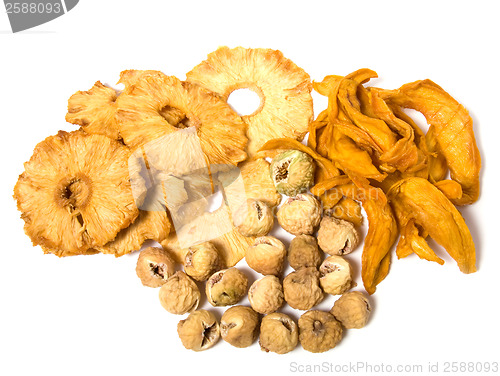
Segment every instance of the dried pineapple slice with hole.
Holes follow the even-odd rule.
[[[198,138],[206,160],[206,165],[235,165],[248,157],[245,151],[247,140],[245,133],[245,125],[241,118],[217,95],[197,85],[181,81],[175,77],[166,75],[160,72],[150,71],[124,90],[117,112],[117,117],[120,127],[120,132],[125,144],[134,150],[164,136],[186,129],[194,130]],[[189,150],[178,144],[175,149],[165,151],[171,153],[183,153]]]
[[[308,74],[277,50],[259,48],[255,49],[221,47],[215,51],[209,54],[207,59],[187,73],[187,81],[196,83],[220,95],[222,99],[227,101],[231,93],[239,89],[247,88],[258,94],[261,100],[260,106],[254,113],[242,117],[247,126],[247,134],[249,141],[247,150],[250,157],[254,155],[266,141],[276,138],[290,137],[301,141],[308,130],[308,126],[313,118],[313,104],[311,95],[312,85]]]
[[[139,213],[132,191],[129,177],[137,172],[129,171],[128,160],[130,153],[129,149],[118,142],[102,135],[91,135],[81,131],[68,132],[60,131],[57,135],[49,137],[36,146],[32,157],[25,165],[25,170],[20,176],[14,190],[14,197],[25,224],[25,231],[35,245],[41,245],[46,250],[53,250],[60,255],[85,253],[91,248],[104,245],[115,238],[119,231],[132,223]]]
[[[117,140],[120,139],[118,125],[115,117],[119,92],[111,87],[106,86],[98,80],[91,89],[87,91],[78,91],[69,98],[68,103],[68,111],[66,115],[66,121],[73,124],[80,125],[85,132],[92,134],[101,134]]]

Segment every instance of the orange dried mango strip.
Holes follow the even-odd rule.
[[[367,116],[360,111],[360,105],[356,95],[359,84],[354,80],[345,79],[340,84],[338,96],[338,100],[346,114],[352,122],[352,127],[357,129],[357,134],[359,138],[352,139],[357,142],[359,140],[364,143],[369,142],[373,150],[381,154],[390,149],[396,143],[396,137],[392,131],[383,120]]]
[[[414,141],[415,140],[414,131],[411,125],[396,116],[391,109],[381,97],[378,90],[374,89],[366,92],[371,106],[371,111],[375,117],[382,120],[395,132],[401,136],[393,145],[390,149],[380,156],[380,161],[394,167],[403,172],[413,168],[418,165],[417,169],[425,168],[425,159],[419,158],[419,151]],[[419,160],[423,162],[418,166]]]
[[[415,177],[410,177],[401,180],[392,186],[387,195],[396,215],[400,228],[405,228],[411,220],[443,247],[457,263],[462,273],[471,273],[476,271],[475,260],[475,247],[471,234],[460,213],[441,191],[426,179]]]
[[[379,171],[372,162],[372,159],[369,153],[359,148],[353,140],[345,135],[337,127],[333,127],[331,143],[328,146],[329,154],[329,158],[335,162],[336,166],[350,176],[355,175],[373,179],[379,181],[383,180],[387,176]]]
[[[448,171],[448,167],[446,159],[442,153],[439,146],[438,142],[434,134],[434,127],[430,126],[428,131],[425,136],[426,144],[430,154],[428,163],[429,169],[429,180],[434,183],[443,179],[444,179]]]
[[[401,229],[401,236],[396,249],[397,258],[402,258],[414,253],[423,259],[436,262],[442,265],[444,261],[436,255],[434,251],[430,248],[424,237],[421,236],[413,220],[409,220],[407,224]]]
[[[434,184],[448,199],[452,200],[456,200],[461,198],[463,194],[462,189],[462,187],[456,181],[450,180],[442,180],[435,183]]]
[[[361,213],[361,208],[360,204],[356,201],[349,197],[343,197],[336,205],[331,208],[330,213],[333,217],[344,220],[348,221],[358,226],[362,224],[363,220],[363,217]]]
[[[462,186],[463,194],[461,198],[453,200],[454,204],[461,205],[473,203],[478,199],[480,186],[479,179],[481,164],[480,154],[474,136],[472,120],[465,108],[439,86],[430,80],[423,80],[407,84],[394,91],[386,91],[385,95],[391,101],[401,106],[414,109],[422,113],[433,128],[434,136],[448,164],[451,178]]]

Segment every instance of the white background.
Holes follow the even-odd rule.
[[[0,282],[0,375],[62,375],[217,374],[233,374],[245,371],[254,374],[286,374],[294,371],[291,361],[301,365],[331,363],[337,366],[366,361],[373,365],[424,365],[437,362],[442,372],[446,362],[498,362],[499,315],[498,311],[499,261],[497,207],[499,112],[498,77],[498,15],[491,2],[419,2],[250,1],[246,2],[114,1],[82,0],[71,12],[53,21],[26,32],[11,34],[6,14],[0,12],[0,123],[2,131],[1,237]],[[13,186],[37,143],[61,129],[76,129],[64,121],[68,96],[79,90],[88,90],[97,79],[113,85],[122,69],[157,69],[180,78],[220,45],[277,48],[318,81],[328,74],[344,75],[363,66],[376,70],[380,77],[371,84],[391,89],[416,79],[430,78],[442,86],[470,110],[483,161],[481,198],[477,203],[462,210],[477,245],[478,273],[463,275],[452,260],[441,252],[447,263],[443,267],[414,257],[393,261],[390,273],[372,298],[374,313],[367,328],[349,331],[337,349],[321,354],[310,354],[299,347],[288,355],[265,354],[256,343],[248,349],[237,349],[222,341],[210,350],[198,354],[184,349],[176,335],[176,324],[181,317],[170,315],[158,304],[157,290],[143,287],[134,272],[137,253],[117,259],[104,255],[59,259],[31,246],[12,198]],[[314,95],[316,114],[326,106],[324,99]],[[349,258],[359,265],[360,248]],[[329,299],[319,307],[329,309],[335,300]],[[358,289],[362,288],[357,267]]]

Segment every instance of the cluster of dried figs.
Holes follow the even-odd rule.
[[[246,250],[245,261],[254,271],[263,275],[250,285],[247,276],[238,268],[225,265],[216,246],[211,242],[204,242],[190,247],[185,251],[184,268],[178,272],[170,251],[162,248],[150,247],[141,251],[137,264],[136,273],[146,287],[159,287],[160,304],[171,314],[189,314],[187,318],[180,321],[177,328],[178,334],[185,348],[198,351],[210,348],[221,338],[233,346],[241,348],[251,346],[258,338],[262,351],[284,354],[291,351],[300,343],[305,350],[313,352],[323,352],[333,348],[340,342],[344,329],[365,327],[370,315],[371,307],[367,297],[359,291],[348,291],[356,286],[350,262],[342,256],[349,253],[359,244],[359,236],[354,224],[331,216],[323,216],[318,201],[309,193],[298,193],[293,198],[285,201],[278,210],[278,220],[283,224],[292,226],[295,235],[288,248],[277,238],[269,235],[270,225],[264,232],[260,217],[252,211],[265,213],[266,204],[252,201],[244,221],[245,226],[237,228],[251,236],[260,235]],[[212,311],[198,309],[202,293],[213,307],[230,307],[222,315],[219,321]],[[326,294],[340,296],[329,312],[312,309],[325,299]],[[295,309],[305,311],[296,323],[292,317],[279,311],[286,304]],[[287,263],[295,270],[282,278]],[[292,168],[287,170],[290,175],[299,174],[303,170]],[[247,294],[250,306],[238,305]],[[265,221],[273,222],[275,217],[268,207],[270,215]],[[305,191],[312,183],[302,183],[301,192]],[[309,168],[315,164],[312,160],[308,160]],[[287,208],[293,202],[294,210]],[[325,246],[318,247],[318,241]],[[318,237],[313,236],[317,229]]]
[[[443,263],[426,242],[428,236],[444,247],[465,274],[475,271],[475,249],[471,234],[456,206],[473,203],[479,196],[480,155],[476,145],[470,116],[462,105],[431,80],[416,81],[393,91],[363,85],[377,74],[365,68],[344,76],[326,76],[322,82],[311,82],[308,74],[277,50],[221,47],[186,74],[185,81],[154,70],[125,70],[120,75],[121,91],[97,82],[89,91],[78,91],[69,98],[66,121],[81,127],[71,132],[61,131],[38,144],[13,190],[27,236],[44,251],[60,257],[101,253],[122,256],[141,249],[146,240],[156,241],[161,246],[145,248],[139,255],[136,272],[145,286],[158,287],[161,305],[170,313],[189,316],[178,323],[178,333],[184,347],[198,351],[211,347],[220,338],[237,347],[248,347],[258,336],[262,350],[286,354],[300,343],[307,351],[320,352],[336,347],[345,328],[362,328],[367,322],[371,308],[364,293],[349,290],[356,286],[347,255],[361,242],[357,227],[362,223],[361,204],[368,218],[369,228],[363,246],[361,276],[366,293],[372,294],[389,272],[392,246],[400,235],[395,254],[401,259],[413,253],[426,260]],[[227,102],[229,95],[242,87],[256,92],[262,103],[251,115],[239,116]],[[313,120],[312,89],[328,98],[328,107]],[[264,276],[250,285],[246,274],[234,266],[244,258],[250,268]],[[230,306],[219,321],[212,312],[198,308],[203,294],[214,308]],[[408,107],[422,113],[431,127],[425,133],[405,111]],[[280,227],[294,236],[288,247],[272,235],[276,219]],[[313,309],[327,294],[339,296],[330,312]],[[285,302],[292,308],[305,311],[297,322],[281,311]],[[210,212],[210,197],[218,191],[224,196],[220,207]],[[237,305],[247,295],[251,307]],[[287,263],[294,271],[283,277]]]

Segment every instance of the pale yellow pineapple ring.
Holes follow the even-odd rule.
[[[309,75],[290,60],[284,57],[280,51],[269,49],[246,49],[242,47],[232,48],[222,47],[208,55],[207,59],[187,73],[187,81],[196,83],[220,95],[225,101],[233,91],[244,88],[254,91],[261,99],[261,103],[258,109],[250,115],[241,116],[247,125],[247,136],[249,140],[247,150],[250,157],[254,155],[263,144],[270,139],[286,137],[302,140],[308,130],[308,126],[313,118],[313,104],[311,94],[312,86]]]

